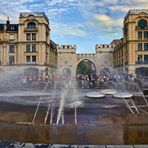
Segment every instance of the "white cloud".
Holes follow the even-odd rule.
[[[83,37],[87,36],[87,32],[83,29],[83,25],[79,24],[72,24],[74,25],[69,24],[65,24],[55,23],[56,24],[51,24],[51,28],[52,32],[53,32],[59,36],[72,36]]]
[[[118,3],[115,4],[110,6],[109,9],[112,11],[118,11],[119,13],[122,12],[127,12],[131,9],[147,9],[148,1],[146,0],[129,0],[131,1],[119,0],[121,1],[118,0]]]
[[[24,4],[27,2],[33,2],[33,0],[18,0],[20,1],[14,0],[15,1],[9,0],[5,1],[1,0],[0,1],[1,6],[0,4],[0,10],[1,18],[2,18],[4,19],[0,21],[5,21],[7,16],[9,16],[11,21],[17,23],[18,21],[19,13],[22,11],[30,11]]]
[[[121,18],[115,20],[112,18],[104,14],[99,14],[97,15],[98,14],[94,15],[93,20],[92,18],[91,25],[95,28],[97,29],[95,30],[99,30],[98,31],[106,33],[106,35],[113,35],[113,33],[115,34],[119,34],[119,39],[122,31],[122,29],[123,19],[119,19]],[[116,31],[120,29],[120,32]]]
[[[75,36],[84,37],[88,35],[93,34],[92,30],[98,32],[103,32],[101,31],[108,33],[107,35],[112,35],[112,33],[117,34],[121,34],[122,30],[123,20],[124,18],[123,13],[127,13],[129,9],[147,9],[148,1],[146,0],[131,0],[127,1],[123,0],[37,0],[11,0],[3,1],[5,0],[0,0],[1,5],[0,6],[0,21],[6,21],[7,16],[9,16],[11,21],[18,23],[19,12],[30,11],[44,11],[49,18],[50,22],[52,25],[52,32],[58,33],[62,36],[66,36],[68,35]],[[72,24],[72,23],[65,20],[65,22],[60,22],[63,15],[71,13],[71,11],[77,9],[80,11],[84,18],[85,18],[85,22],[81,24]],[[120,27],[121,32],[118,32]],[[119,15],[114,15],[115,13]],[[122,12],[122,16],[120,15]]]

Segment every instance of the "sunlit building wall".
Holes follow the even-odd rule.
[[[129,73],[137,73],[139,68],[144,67],[148,67],[148,10],[146,9],[142,10],[140,9],[136,9],[134,10],[129,10],[129,11],[125,17],[124,20],[123,35],[123,39],[121,39],[120,43],[116,45],[113,55],[114,63],[114,67],[125,70]]]
[[[40,71],[44,72],[45,70],[50,72],[51,70],[56,68],[57,66],[57,45],[50,38],[50,30],[49,21],[46,15],[42,12],[22,12],[24,13],[20,13],[19,20],[19,24],[11,24],[8,18],[6,24],[0,24],[0,63],[1,67],[5,67],[9,68],[9,69],[13,67],[20,66],[24,68],[29,68],[29,67],[38,69]]]

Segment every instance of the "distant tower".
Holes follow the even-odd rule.
[[[7,19],[6,24],[9,25],[10,24],[9,17],[7,17]]]

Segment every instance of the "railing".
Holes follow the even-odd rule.
[[[135,64],[148,64],[148,61],[136,61]]]
[[[148,26],[143,28],[136,26],[135,29],[138,30],[148,30]]]
[[[29,32],[27,31],[31,32],[34,31],[32,32],[37,32],[39,30],[36,28],[25,28],[24,31]]]
[[[37,51],[24,51],[24,53],[37,53],[39,51],[35,50]]]

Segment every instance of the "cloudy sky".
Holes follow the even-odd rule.
[[[148,9],[148,0],[127,0],[129,1],[123,0],[9,0],[3,1],[5,0],[0,0],[0,23],[4,23],[8,15],[12,23],[18,23],[19,12],[44,12],[48,17],[50,22],[51,32],[51,39],[58,44],[71,44],[77,46],[77,53],[95,53],[95,44],[108,44],[114,39],[118,39],[122,37],[122,33],[123,21],[124,17],[129,9]]]

